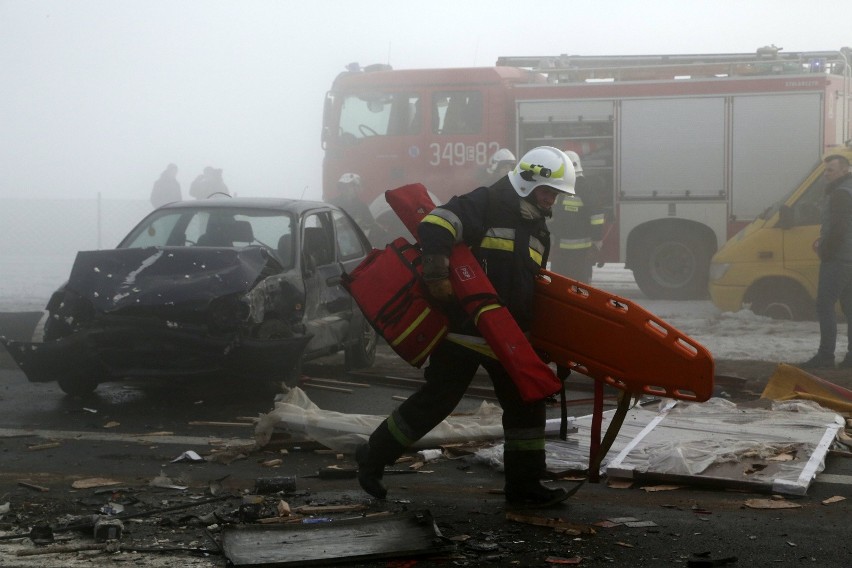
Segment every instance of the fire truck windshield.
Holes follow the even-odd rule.
[[[417,94],[397,93],[384,93],[367,95],[349,95],[344,98],[340,110],[339,132],[342,139],[356,140],[373,136],[404,135],[418,134],[420,130],[419,110],[420,106],[420,98]]]

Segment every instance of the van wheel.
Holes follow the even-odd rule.
[[[662,299],[681,300],[706,298],[711,250],[700,237],[681,231],[664,234],[649,234],[637,246],[636,261],[630,263],[637,284],[643,293],[650,299]]]
[[[345,366],[346,370],[351,370],[367,368],[371,367],[375,360],[378,339],[378,335],[374,328],[369,324],[365,318],[361,316],[356,340],[352,345],[345,350]]]
[[[797,321],[812,320],[816,319],[815,302],[802,287],[796,284],[774,281],[761,283],[748,292],[748,296],[751,300],[751,310],[754,314],[781,320],[788,320]]]

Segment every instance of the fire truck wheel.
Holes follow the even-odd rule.
[[[650,299],[662,299],[681,300],[706,298],[709,266],[712,253],[711,248],[699,237],[683,231],[674,231],[667,234],[648,234],[638,246],[635,261],[631,263],[635,279],[642,292]]]

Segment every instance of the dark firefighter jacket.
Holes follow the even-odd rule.
[[[560,195],[554,207],[553,220],[551,227],[555,240],[554,247],[560,250],[588,250],[594,241],[601,241],[603,232],[604,216],[600,196],[590,179],[580,175],[576,180],[575,187],[575,195],[564,194]]]
[[[473,253],[489,277],[501,301],[509,310],[523,331],[529,328],[532,318],[535,278],[547,260],[550,236],[543,215],[533,219],[524,219],[521,213],[521,199],[515,192],[507,177],[503,177],[490,187],[480,187],[467,194],[454,197],[446,204],[438,207],[423,219],[417,230],[424,255],[435,254],[449,256],[454,245],[463,242],[470,246]],[[463,316],[454,320],[453,331],[476,333],[472,323]]]

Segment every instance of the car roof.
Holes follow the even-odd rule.
[[[338,210],[335,206],[321,201],[301,200],[281,198],[253,197],[245,197],[233,198],[221,197],[201,200],[191,200],[175,202],[162,206],[160,210],[175,209],[187,209],[210,208],[218,209],[251,208],[274,210],[299,214],[318,208]]]

